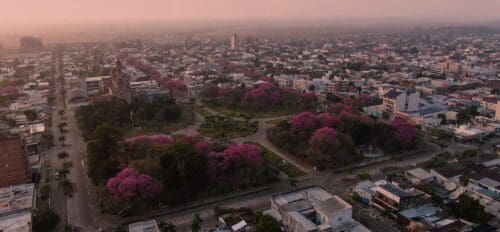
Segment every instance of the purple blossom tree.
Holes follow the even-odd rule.
[[[292,132],[295,134],[300,136],[304,138],[308,138],[313,131],[318,127],[319,123],[319,122],[317,118],[313,113],[309,112],[302,112],[298,114],[293,116],[290,122],[292,128]]]
[[[119,201],[142,199],[150,199],[155,197],[164,189],[161,183],[150,176],[145,174],[140,174],[135,170],[131,168],[125,168],[114,177],[110,178],[107,182],[107,187],[115,199]]]
[[[175,79],[171,79],[164,82],[165,85],[170,92],[170,97],[173,98],[174,91],[176,93],[183,93],[187,92],[187,85],[183,82],[185,81]]]
[[[223,151],[224,160],[223,160],[221,168],[224,170],[228,170],[243,163],[248,164],[252,166],[256,166],[262,164],[263,160],[262,154],[260,149],[257,145],[249,144],[242,144],[240,145],[232,145],[227,148]]]
[[[403,144],[407,145],[413,142],[417,136],[417,131],[415,127],[406,121],[401,119],[397,119],[392,121],[392,125],[395,129],[399,138],[403,143]]]
[[[245,95],[245,100],[256,107],[261,108],[279,104],[282,102],[282,98],[281,89],[275,85],[267,82],[265,82],[260,84],[256,87],[252,89],[249,89]]]
[[[323,127],[315,131],[309,142],[311,146],[311,148],[322,153],[326,153],[333,150],[333,149],[337,144],[338,135],[337,133],[333,128],[329,127]]]
[[[340,119],[336,117],[329,113],[322,113],[317,116],[318,121],[319,120],[322,127],[334,127],[340,123]]]

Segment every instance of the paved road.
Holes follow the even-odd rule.
[[[57,212],[65,218],[65,222],[72,225],[81,227],[83,231],[96,231],[94,224],[94,220],[91,209],[91,204],[89,198],[89,183],[87,179],[86,172],[83,166],[83,160],[85,159],[86,149],[85,143],[76,124],[73,110],[68,107],[65,114],[64,119],[58,114],[59,110],[64,109],[63,96],[60,91],[61,85],[59,81],[56,81],[56,97],[55,114],[53,120],[53,130],[57,143],[54,150],[49,156],[51,160],[59,170],[62,166],[62,161],[57,159],[57,154],[61,151],[65,151],[69,153],[68,161],[72,161],[72,168],[67,178],[74,184],[75,191],[71,197],[67,198],[62,196],[61,190],[55,191],[52,200],[58,204],[63,205],[64,209]],[[61,146],[58,140],[60,133],[57,125],[61,122],[67,122],[66,130],[69,132],[65,134],[65,146]],[[55,76],[58,77],[62,72],[57,64],[62,61],[56,58],[56,71]],[[52,188],[53,190],[59,188]],[[59,203],[61,200],[63,204]]]
[[[62,161],[57,158],[57,154],[63,151],[65,151],[65,147],[63,147],[61,142],[58,140],[60,133],[57,125],[62,121],[60,116],[57,114],[58,110],[62,109],[63,107],[60,94],[55,94],[55,109],[52,113],[52,126],[50,129],[54,137],[54,147],[44,153],[41,157],[41,161],[43,165],[46,163],[48,164],[51,171],[48,177],[50,179],[49,185],[51,190],[49,199],[50,205],[59,216],[60,214],[61,222],[54,231],[64,231],[64,225],[67,221],[67,200],[59,187],[59,181],[55,178],[54,174],[55,170],[62,168]],[[60,73],[58,63],[55,63],[56,74],[52,77],[57,80],[58,74]],[[55,81],[55,89],[59,91],[60,84],[58,81]],[[41,172],[44,176],[43,181],[46,177],[45,172]]]
[[[204,117],[199,114],[199,113],[193,110],[194,114],[194,120],[193,124],[186,127],[182,129],[175,131],[174,130],[171,134],[175,135],[182,134],[189,135],[193,135],[198,134],[198,128],[202,125],[204,121]]]
[[[92,212],[90,198],[90,191],[89,187],[90,183],[87,177],[84,162],[86,155],[86,145],[77,126],[75,117],[74,116],[74,111],[67,112],[68,120],[68,134],[67,134],[69,145],[70,160],[73,162],[73,167],[69,176],[69,179],[75,184],[75,191],[72,197],[68,199],[68,223],[74,225],[79,226],[86,231],[94,231],[97,229],[94,225],[94,216]]]

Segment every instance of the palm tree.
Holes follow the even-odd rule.
[[[58,153],[57,157],[59,158],[57,159],[65,159],[69,157],[69,153],[68,153],[64,151],[59,153]]]
[[[173,226],[173,223],[169,222],[170,223],[160,222],[159,224],[159,228],[161,232],[176,232],[176,228],[174,224]]]
[[[292,189],[295,189],[297,187],[298,181],[297,179],[293,178],[289,178],[288,180],[290,185]]]
[[[193,218],[191,226],[192,232],[199,232],[201,229],[201,225],[203,221],[199,215],[200,214],[195,214]]]
[[[63,180],[64,179],[65,179],[70,172],[71,171],[67,168],[63,168],[59,170],[58,169],[59,174]]]

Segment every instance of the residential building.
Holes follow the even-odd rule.
[[[373,197],[372,201],[374,206],[383,210],[387,210],[395,212],[408,209],[413,208],[420,205],[424,203],[426,199],[424,193],[420,191],[414,189],[410,190],[404,190],[394,185],[390,184],[386,184],[377,186],[376,193]]]
[[[312,186],[281,194],[272,196],[271,201],[271,207],[270,214],[283,223],[288,231],[300,232],[335,231],[359,231],[357,232],[370,231],[352,218],[352,206],[337,196],[332,195],[320,187]]]
[[[0,138],[0,146],[2,149],[2,153],[0,156],[0,187],[6,187],[11,185],[26,184],[29,178],[28,163],[27,158],[23,151],[20,137],[12,137],[10,138]]]
[[[387,112],[407,111],[411,112],[413,111],[417,111],[419,108],[420,96],[420,92],[413,92],[409,91],[403,92],[392,90],[383,95],[383,104],[387,107],[385,107]]]
[[[375,194],[376,190],[376,184],[369,180],[365,180],[355,185],[353,191],[365,204],[370,205],[372,204],[372,198]]]

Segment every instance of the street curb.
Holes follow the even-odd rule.
[[[231,195],[220,199],[216,199],[210,200],[209,201],[198,204],[187,206],[182,207],[170,210],[167,210],[163,212],[157,212],[147,216],[141,217],[140,216],[129,218],[131,219],[124,219],[121,223],[121,224],[126,225],[137,222],[141,221],[150,220],[158,217],[172,214],[184,211],[201,207],[209,205],[216,203],[222,202],[250,195],[263,192],[268,191],[272,189],[272,187],[268,186],[267,187],[263,187],[250,191],[238,194]]]

